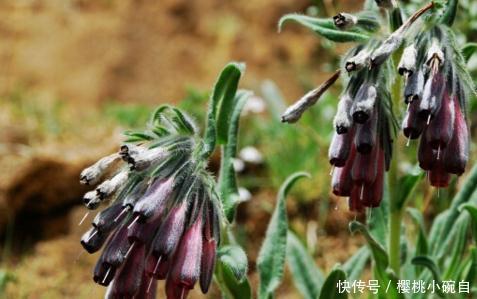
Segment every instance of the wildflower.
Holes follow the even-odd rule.
[[[340,13],[332,18],[336,27],[343,30],[348,29],[352,27],[357,24],[358,20],[359,19],[355,16],[351,14],[345,13]]]
[[[429,30],[418,34],[414,39],[418,42],[415,44],[417,55],[415,72],[406,78],[407,82],[404,95],[408,108],[403,124],[403,131],[405,136],[410,139],[420,138],[418,153],[419,166],[426,171],[430,184],[439,188],[448,186],[452,174],[460,175],[464,172],[468,159],[469,138],[465,110],[468,86],[464,75],[459,69],[461,56],[453,45],[453,35],[445,26],[436,26]]]
[[[206,170],[207,162],[199,153],[203,145],[195,130],[187,131],[196,126],[186,117],[179,117],[164,110],[158,110],[153,121],[151,131],[131,134],[138,143],[125,143],[118,152],[102,159],[82,172],[80,181],[87,185],[99,184],[96,189],[85,194],[84,201],[88,209],[94,209],[109,202],[109,206],[98,213],[92,222],[92,227],[82,236],[81,243],[87,252],[93,253],[103,249],[93,272],[93,280],[100,285],[109,286],[105,298],[155,298],[157,280],[166,280],[166,292],[168,298],[184,298],[199,280],[201,289],[204,293],[208,291],[215,265],[216,253],[220,240],[220,216],[214,180]],[[106,176],[106,168],[112,176],[100,183],[98,178]]]

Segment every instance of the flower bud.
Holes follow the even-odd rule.
[[[356,151],[354,147],[352,147],[350,153],[349,157],[344,167],[335,167],[332,177],[332,189],[333,193],[337,196],[350,196],[351,192],[352,186],[351,172],[355,156],[356,156]]]
[[[203,248],[201,260],[200,287],[203,293],[207,293],[211,283],[215,266],[216,259],[217,243],[215,239],[209,240],[205,240],[204,238],[203,243]]]
[[[405,99],[405,103],[407,104],[420,99],[422,98],[422,96],[424,88],[424,75],[423,70],[419,69],[407,78],[404,94]]]
[[[402,43],[404,38],[404,33],[400,30],[398,30],[393,33],[372,53],[371,58],[371,65],[375,67],[380,65],[386,61],[391,55],[394,52],[400,47]]]
[[[97,192],[95,191],[88,191],[83,197],[83,201],[85,205],[87,208],[92,210],[96,209],[99,205],[101,201],[101,200]]]
[[[420,136],[424,129],[425,125],[425,121],[419,117],[418,118],[419,99],[409,102],[409,109],[403,121],[403,132],[406,137],[410,139],[416,139]]]
[[[120,157],[126,162],[129,162],[132,156],[136,157],[148,150],[142,146],[140,146],[133,144],[127,144],[122,146],[121,147],[119,153]]]
[[[343,134],[348,132],[351,127],[353,123],[352,117],[351,117],[350,113],[353,102],[352,98],[350,97],[349,93],[346,93],[341,96],[337,109],[337,112],[334,118],[334,125],[338,134]]]
[[[145,246],[141,244],[137,244],[132,250],[126,260],[126,261],[116,275],[114,281],[113,288],[111,291],[113,298],[134,298],[139,291],[142,283],[142,274],[144,270],[145,264]]]
[[[443,95],[445,87],[445,81],[444,77],[442,73],[438,73],[429,78],[425,84],[423,95],[420,104],[418,113],[420,118],[427,120],[429,124],[429,122],[431,117],[435,116],[440,108],[441,102]]]
[[[362,203],[365,207],[371,207],[369,208],[379,207],[382,199],[383,193],[384,182],[385,170],[385,166],[384,151],[381,149],[379,149],[377,160],[377,175],[375,181],[371,184],[365,184],[363,192]]]
[[[167,258],[171,257],[175,250],[178,244],[183,233],[188,205],[187,201],[183,200],[181,203],[173,207],[160,227],[152,246],[152,253],[157,256],[164,256]]]
[[[344,30],[352,28],[353,26],[357,24],[358,18],[355,16],[351,14],[345,13],[339,13],[339,14],[333,17],[333,19],[335,26],[339,29]]]
[[[359,52],[354,56],[347,60],[345,64],[345,68],[348,72],[357,71],[362,69],[368,65],[370,60],[370,53],[368,50],[364,49]]]
[[[167,157],[168,153],[165,148],[159,147],[155,147],[157,148],[148,149],[142,152],[138,153],[130,154],[130,159],[127,160],[130,165],[131,170],[142,171],[146,169],[152,165],[157,163]]]
[[[363,84],[359,89],[356,95],[351,111],[352,116],[354,121],[360,124],[364,124],[368,120],[371,115],[373,111],[377,96],[377,92],[375,87],[370,84]]]
[[[378,146],[374,146],[372,151],[370,153],[366,154],[357,153],[357,154],[354,160],[351,174],[352,178],[354,184],[371,184],[375,181],[377,174]]]
[[[81,184],[90,185],[94,185],[99,182],[99,181],[104,174],[109,169],[119,160],[120,156],[116,153],[102,158],[94,164],[87,168],[82,171],[80,175],[80,180]]]
[[[114,278],[116,272],[116,268],[104,262],[102,258],[100,258],[96,264],[95,267],[93,274],[93,280],[97,283],[104,286],[108,286]]]
[[[102,232],[108,232],[115,228],[117,226],[117,222],[114,221],[116,217],[120,214],[123,209],[122,205],[120,204],[114,204],[97,214],[93,221],[92,225],[98,230]]]
[[[176,282],[172,279],[169,276],[166,281],[166,293],[167,299],[182,299],[187,298],[188,294],[190,290],[189,288],[184,286],[181,284]]]
[[[362,154],[366,154],[371,152],[373,148],[376,144],[377,128],[377,113],[373,113],[368,121],[362,125],[357,126],[355,137],[355,145],[358,152]]]
[[[174,283],[186,289],[192,289],[194,285],[199,278],[200,274],[200,267],[202,251],[202,217],[197,217],[196,221],[186,230],[181,240],[174,258],[174,263],[169,274]]]
[[[431,170],[433,167],[436,157],[435,153],[430,144],[427,138],[427,133],[426,135],[425,130],[421,138],[418,151],[418,159],[420,168],[424,170]]]
[[[343,167],[345,164],[348,158],[351,146],[352,141],[354,136],[353,132],[348,132],[350,133],[340,134],[334,133],[331,144],[330,143],[329,151],[328,155],[330,164],[339,167]]]
[[[130,173],[126,170],[122,170],[113,177],[110,179],[105,181],[96,188],[96,190],[100,199],[102,200],[109,197],[116,192],[119,188],[125,184],[128,178],[129,174]]]
[[[456,96],[453,101],[454,105],[455,115],[455,122],[453,134],[452,138],[449,144],[444,157],[445,170],[449,172],[454,174],[461,175],[465,172],[466,165],[468,161],[469,157],[469,134],[467,124],[464,116],[459,104],[459,100]]]
[[[109,234],[107,233],[100,232],[95,228],[93,227],[84,234],[81,239],[81,244],[86,251],[91,254],[99,250],[105,242]]]
[[[454,125],[455,117],[454,104],[447,91],[444,94],[441,105],[441,107],[435,118],[429,125],[426,131],[428,135],[427,138],[429,141],[431,147],[436,150],[441,150],[447,146],[451,139],[454,131]]]
[[[402,75],[406,74],[407,76],[411,76],[415,73],[417,65],[417,49],[416,49],[414,44],[411,44],[411,45],[405,48],[402,55],[401,59],[399,63],[398,70],[399,74]]]
[[[159,217],[162,213],[165,207],[167,201],[173,192],[174,182],[174,178],[169,178],[164,180],[156,180],[148,189],[146,193],[136,204],[133,210],[135,217],[140,217],[142,221],[149,218],[154,217],[154,218]]]
[[[430,67],[434,74],[442,67],[445,61],[445,59],[444,54],[440,45],[437,39],[433,39],[433,40],[432,44],[427,53],[427,57],[426,64]]]
[[[102,254],[102,258],[104,262],[118,269],[121,266],[125,259],[126,254],[130,248],[130,244],[127,237],[128,231],[127,227],[129,223],[126,223],[116,230],[108,242],[104,249]]]

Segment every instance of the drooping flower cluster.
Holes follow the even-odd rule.
[[[82,184],[97,185],[95,189],[85,194],[84,201],[87,208],[93,210],[106,203],[110,205],[96,215],[89,230],[82,236],[81,243],[87,252],[93,253],[103,249],[93,273],[93,279],[97,283],[108,287],[106,298],[156,298],[156,290],[157,280],[165,279],[167,298],[185,299],[198,280],[203,294],[208,291],[215,265],[217,247],[220,241],[220,221],[221,217],[214,179],[206,170],[207,162],[200,154],[203,144],[191,119],[178,110],[167,106],[159,108],[154,115],[150,129],[145,132],[128,133],[129,138],[118,152],[103,158],[83,171],[80,178]]]
[[[345,90],[340,98],[334,120],[335,131],[329,150],[329,162],[334,168],[332,172],[332,192],[338,196],[349,197],[349,206],[351,211],[363,211],[365,207],[376,207],[380,204],[383,192],[384,174],[389,167],[391,156],[392,137],[395,129],[395,122],[392,114],[390,94],[388,90],[388,76],[384,73],[389,71],[389,64],[369,69],[368,65],[374,48],[379,47],[379,43],[371,42],[366,46],[359,46],[352,50],[345,59],[344,67],[350,76]]]
[[[469,153],[469,135],[465,112],[467,93],[466,83],[459,65],[462,58],[455,48],[452,33],[445,26],[435,26],[430,30],[422,32],[415,38],[415,42],[408,45],[404,50],[399,67],[399,73],[404,76],[406,81],[404,95],[404,100],[407,106],[407,111],[402,126],[404,135],[410,140],[420,138],[418,157],[420,167],[426,171],[430,184],[436,187],[447,187],[452,174],[461,175],[465,170]]]

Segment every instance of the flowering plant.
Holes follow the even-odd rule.
[[[409,169],[405,175],[398,164],[400,154],[397,116],[403,112],[402,130],[408,147],[411,140],[420,138],[417,154],[418,165],[424,170],[429,184],[435,187],[439,198],[439,188],[449,187],[451,174],[462,175],[465,171],[469,156],[469,131],[467,117],[467,103],[469,98],[475,96],[475,88],[466,66],[466,60],[476,48],[471,45],[458,46],[452,26],[457,13],[458,1],[433,1],[412,14],[408,12],[404,3],[367,0],[361,13],[341,13],[329,19],[325,19],[295,14],[286,15],[280,21],[280,28],[288,21],[298,22],[323,37],[334,42],[353,42],[357,44],[344,55],[340,68],[322,85],[308,93],[284,112],[282,122],[295,123],[309,107],[316,103],[323,93],[341,77],[345,87],[338,104],[334,121],[335,133],[329,149],[329,160],[332,165],[332,192],[337,196],[348,197],[349,209],[359,213],[370,207],[367,226],[355,220],[350,223],[350,232],[361,232],[368,242],[368,248],[363,247],[342,266],[338,265],[326,279],[315,266],[309,266],[311,257],[303,257],[306,251],[299,241],[290,233],[290,265],[296,285],[306,298],[347,297],[340,284],[344,280],[357,281],[371,255],[373,263],[373,275],[381,288],[374,292],[379,298],[429,298],[429,293],[403,291],[403,281],[435,282],[434,294],[443,297],[468,297],[475,279],[476,250],[467,240],[467,233],[476,219],[475,197],[477,168],[473,169],[447,209],[437,216],[428,234],[422,211],[407,206],[410,198],[423,196],[415,191],[423,175],[416,169]],[[409,240],[402,219],[407,213],[417,226],[418,236],[416,240]],[[463,295],[449,289],[449,282],[462,283],[467,286]],[[306,265],[307,271],[298,271],[300,266]]]
[[[238,83],[244,69],[242,64],[231,63],[225,67],[217,80],[211,96],[204,137],[200,137],[198,129],[193,119],[177,108],[166,105],[159,107],[153,114],[146,130],[142,131],[126,132],[127,139],[118,152],[105,157],[83,171],[80,177],[81,184],[97,185],[94,190],[85,194],[84,203],[88,209],[93,210],[104,204],[110,205],[96,215],[89,230],[82,236],[81,243],[87,252],[94,253],[104,247],[93,272],[93,279],[97,283],[108,287],[106,298],[155,298],[157,281],[165,278],[167,298],[186,298],[188,293],[198,281],[202,293],[207,293],[215,270],[219,281],[227,280],[241,282],[247,271],[247,258],[243,251],[233,240],[231,233],[221,237],[221,231],[228,232],[233,221],[236,207],[240,203],[232,162],[235,155],[240,113],[250,92],[241,90],[237,91]],[[221,146],[222,154],[218,182],[208,170],[208,161],[217,144]],[[215,266],[218,257],[220,262]]]

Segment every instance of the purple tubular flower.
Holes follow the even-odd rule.
[[[216,260],[216,256],[217,246],[220,240],[220,226],[217,211],[214,203],[207,201],[206,204],[206,208],[203,215],[204,219],[203,236],[203,249],[202,254],[201,261],[200,286],[203,293],[207,293],[211,283],[215,266]]]
[[[410,139],[418,139],[424,129],[426,122],[418,116],[417,111],[419,107],[419,99],[409,102],[409,110],[404,118],[402,128],[405,136]]]
[[[104,261],[102,257],[101,257],[96,264],[93,274],[93,280],[97,283],[104,286],[108,286],[114,278],[116,271],[116,267],[113,266],[105,262]]]
[[[370,208],[379,207],[382,199],[383,193],[384,182],[385,162],[384,151],[380,148],[378,152],[377,163],[377,175],[375,181],[371,184],[365,184],[361,200],[363,205]]]
[[[200,269],[202,250],[202,231],[203,217],[197,217],[190,227],[186,229],[174,256],[174,262],[171,268],[168,279],[170,278],[175,285],[185,289],[192,289],[199,278],[200,274]],[[199,211],[199,215],[201,215],[202,211]]]
[[[356,155],[356,151],[354,147],[351,147],[351,151],[348,159],[343,167],[336,167],[333,172],[332,179],[332,190],[335,195],[340,196],[350,196],[352,187],[351,171],[352,169],[354,159]]]
[[[92,223],[93,227],[95,227],[98,231],[103,232],[108,232],[115,228],[116,228],[117,224],[114,220],[121,212],[123,208],[121,204],[114,204],[97,214]]]
[[[422,99],[419,106],[418,113],[419,117],[428,121],[429,122],[430,118],[435,116],[440,108],[441,104],[441,100],[443,96],[445,88],[445,78],[442,73],[438,73],[431,76],[427,81],[424,88]]]
[[[435,161],[436,160],[436,156],[435,152],[430,145],[430,144],[427,138],[427,133],[426,135],[425,130],[421,138],[418,151],[418,159],[420,168],[421,168],[428,171],[432,169]]]
[[[350,151],[351,145],[354,135],[352,131],[347,133],[343,134],[334,133],[332,141],[330,146],[328,155],[330,164],[339,167],[343,167],[347,161]]]
[[[101,232],[97,230],[97,229],[93,227],[93,228],[86,232],[81,239],[81,244],[86,251],[91,254],[99,250],[105,242],[108,237],[109,234],[106,232]]]
[[[455,174],[460,175],[464,173],[469,156],[469,134],[467,124],[463,113],[460,107],[458,98],[454,96],[455,121],[454,130],[452,138],[447,148],[444,160],[445,166],[445,170],[451,173]]]
[[[172,208],[167,217],[161,225],[152,245],[152,254],[157,257],[163,265],[167,260],[171,258],[179,242],[184,230],[185,220],[188,206],[188,202],[185,200]],[[154,275],[158,275],[155,271],[152,271]]]
[[[173,191],[174,183],[174,178],[169,178],[165,180],[156,180],[148,189],[145,195],[135,204],[133,212],[134,218],[139,217],[139,221],[144,221],[147,219],[160,217],[163,212],[166,203]]]
[[[128,228],[128,239],[131,244],[137,243],[138,242],[144,244],[149,244],[152,240],[162,220],[161,218],[157,218],[150,221],[142,223],[137,221],[132,223]]]
[[[167,299],[183,299],[187,297],[190,290],[182,285],[175,282],[171,279],[168,277],[166,281],[166,293]]]
[[[443,95],[441,107],[434,120],[430,124],[426,130],[427,138],[429,141],[430,145],[433,149],[440,150],[444,149],[450,141],[452,137],[454,129],[455,114],[453,101],[447,91]]]
[[[366,154],[357,153],[356,157],[355,157],[353,165],[351,174],[352,178],[354,184],[371,184],[375,181],[377,174],[377,160],[378,146],[374,146],[372,151],[370,153]]]
[[[366,154],[371,152],[376,143],[377,127],[377,113],[373,113],[370,119],[363,124],[357,127],[355,137],[355,143],[357,151],[362,154]]]
[[[146,249],[143,244],[137,244],[132,250],[129,254],[124,264],[121,268],[116,274],[114,278],[114,282],[113,287],[111,290],[111,298],[133,298],[140,290],[142,282],[142,276],[145,266],[145,259]]]
[[[408,77],[406,83],[404,93],[404,99],[406,104],[407,104],[420,99],[422,96],[424,88],[424,74],[423,72],[420,68],[419,70]]]
[[[444,163],[443,161],[439,161],[433,165],[435,166],[430,170],[428,174],[429,178],[429,181],[432,186],[437,187],[443,188],[448,187],[450,180],[450,175],[444,168]]]
[[[125,259],[126,254],[129,248],[130,248],[130,244],[127,237],[128,231],[127,227],[129,223],[126,223],[119,227],[109,241],[102,253],[102,257],[106,263],[117,268],[121,266]]]

